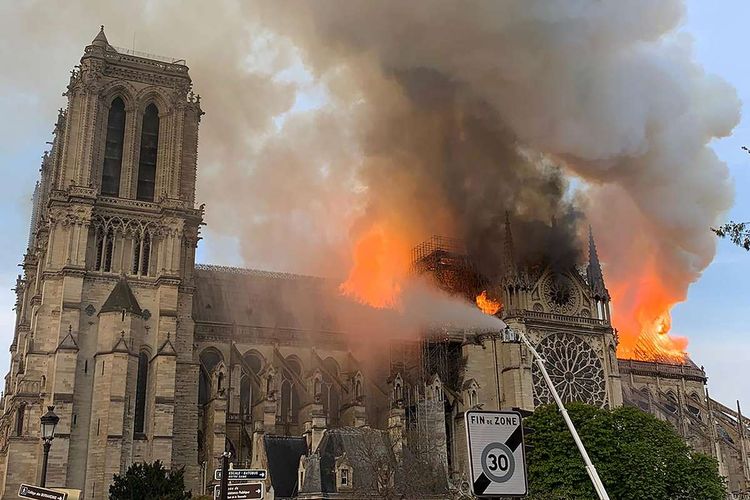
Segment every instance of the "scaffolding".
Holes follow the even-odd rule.
[[[440,236],[433,236],[428,240],[423,242],[413,248],[411,254],[411,273],[418,275],[429,275],[435,280],[439,287],[451,294],[462,295],[472,300],[482,289],[486,288],[486,281],[481,277],[473,263],[466,253],[466,249],[461,240]]]

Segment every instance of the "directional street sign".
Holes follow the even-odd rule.
[[[473,494],[479,497],[516,496],[525,496],[528,491],[523,441],[522,419],[520,413],[513,411],[472,411],[465,412],[465,424],[467,432],[470,478]]]
[[[228,474],[228,481],[244,481],[246,482],[252,480],[265,480],[267,476],[267,471],[264,469],[229,469]],[[214,479],[217,481],[221,481],[221,468],[215,469]]]
[[[18,493],[19,497],[32,499],[53,500],[66,500],[68,496],[67,493],[60,492],[49,489],[31,485],[21,484]]]
[[[228,485],[227,500],[247,500],[262,499],[264,496],[264,483],[234,483]],[[220,493],[220,486],[218,485],[214,487],[214,500],[218,500],[221,498]]]

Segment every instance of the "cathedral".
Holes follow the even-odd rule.
[[[336,321],[337,284],[324,278],[194,263],[204,208],[195,204],[200,97],[193,93],[187,63],[110,46],[102,27],[72,72],[65,94],[68,106],[59,112],[51,148],[43,157],[40,180],[35,189],[28,248],[16,286],[16,322],[0,411],[0,499],[16,499],[20,483],[39,483],[43,457],[39,421],[50,406],[60,418],[49,457],[46,486],[78,490],[85,499],[106,499],[113,474],[123,473],[134,462],[160,460],[170,467],[184,467],[186,484],[197,495],[209,490],[221,454],[228,449],[236,466],[267,469],[266,498],[356,498],[372,494],[373,459],[383,449],[392,450],[395,460],[419,471],[420,451],[427,451],[440,477],[420,472],[415,485],[439,498],[460,498],[468,493],[464,412],[470,409],[532,409],[552,399],[525,346],[499,333],[454,328],[425,332],[422,341],[392,342],[377,366],[365,359]],[[689,359],[682,365],[617,359],[617,334],[610,322],[610,300],[592,236],[585,267],[561,271],[542,266],[528,270],[514,264],[512,220],[506,220],[506,266],[498,283],[487,283],[474,269],[458,241],[435,237],[413,249],[413,272],[431,274],[441,286],[470,298],[487,289],[505,305],[497,314],[514,329],[523,331],[542,355],[563,399],[609,408],[627,403],[669,421],[694,448],[716,457],[731,492],[750,492],[748,418],[708,397],[706,373]]]

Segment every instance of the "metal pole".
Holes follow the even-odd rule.
[[[204,496],[206,493],[206,475],[207,463],[208,462],[204,461],[201,464],[201,492]]]
[[[46,479],[47,469],[48,463],[49,451],[51,447],[51,440],[45,439],[43,445],[44,454],[41,475],[40,484],[41,488],[46,486]]]
[[[586,469],[598,496],[600,500],[609,500],[609,497],[604,486],[599,477],[595,467],[591,461],[583,444],[556,389],[549,376],[544,364],[544,360],[538,353],[522,331],[517,331],[520,338],[531,352],[534,357],[537,364],[542,373],[544,379],[554,398],[556,403],[585,463]]]
[[[227,451],[221,454],[222,460],[222,472],[220,484],[220,500],[227,500],[228,492],[228,482],[229,458],[231,454]]]

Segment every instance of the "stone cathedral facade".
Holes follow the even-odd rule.
[[[20,482],[37,483],[42,463],[38,418],[53,404],[60,421],[50,454],[47,485],[81,490],[83,499],[105,499],[112,476],[135,462],[159,460],[172,467],[185,467],[187,484],[196,493],[211,483],[219,454],[228,449],[237,465],[269,469],[268,498],[353,498],[369,474],[354,448],[372,436],[400,451],[429,442],[435,467],[445,472],[443,495],[461,496],[467,489],[463,413],[470,408],[517,408],[528,410],[551,399],[525,347],[496,333],[450,329],[426,333],[423,342],[392,342],[384,361],[374,366],[336,323],[337,285],[322,278],[194,263],[203,211],[195,206],[198,130],[202,111],[184,61],[168,60],[111,47],[102,28],[69,78],[67,108],[59,113],[51,149],[44,157],[34,199],[29,246],[18,283],[11,365],[0,406],[0,499],[15,498]],[[499,283],[484,283],[457,246],[435,239],[415,249],[414,272],[431,273],[442,287],[471,296],[484,287],[504,302],[500,316],[515,329],[523,330],[547,359],[550,373],[565,401],[581,400],[604,408],[633,403],[673,423],[692,445],[717,457],[735,492],[748,489],[748,419],[707,397],[705,373],[694,365],[677,366],[617,360],[617,335],[610,323],[610,300],[591,237],[587,266],[579,270],[522,269],[510,263]],[[507,221],[506,262],[514,263],[511,223]]]

